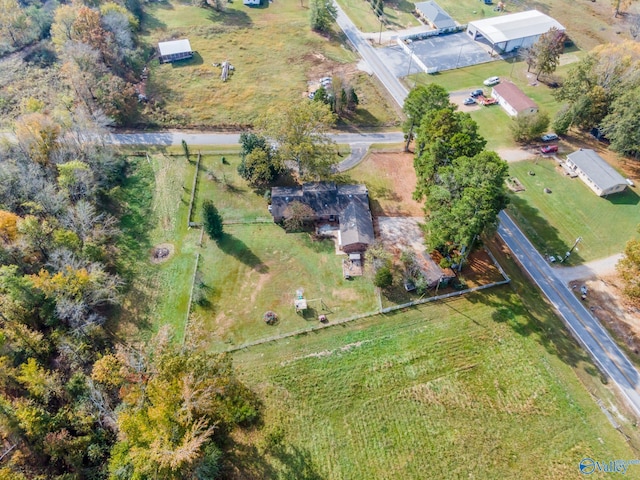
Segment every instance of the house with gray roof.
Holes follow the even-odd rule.
[[[565,164],[568,169],[576,173],[586,185],[594,191],[600,197],[623,191],[627,185],[627,180],[593,150],[589,149],[581,149],[568,155]]]
[[[434,1],[426,1],[426,2],[415,3],[416,12],[430,24],[435,30],[443,30],[457,27],[457,25],[451,16]]]
[[[159,57],[160,63],[169,63],[180,60],[192,58],[194,53],[191,48],[190,43],[188,39],[182,39],[158,43]]]
[[[339,222],[339,247],[346,253],[361,252],[374,242],[374,236],[373,223],[369,203],[368,191],[365,185],[337,185],[331,182],[320,182],[318,183],[306,183],[299,187],[274,187],[271,191],[271,213],[275,222],[283,222],[290,214],[289,206],[294,202],[299,202],[311,208],[314,213],[313,221]]]

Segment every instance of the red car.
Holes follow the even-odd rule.
[[[547,145],[540,148],[541,153],[545,154],[554,153],[558,151],[558,146],[556,145]]]

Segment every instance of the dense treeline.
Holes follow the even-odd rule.
[[[556,92],[556,99],[565,103],[564,107],[554,120],[553,127],[556,132],[563,134],[571,127],[587,130],[599,126],[611,143],[611,150],[637,158],[640,153],[640,118],[637,113],[640,109],[640,44],[629,41],[618,44],[610,44],[598,46],[586,56],[572,66],[561,87]]]
[[[5,144],[0,152],[0,360],[2,367],[0,386],[0,430],[3,452],[11,450],[3,460],[1,473],[7,478],[37,478],[54,478],[65,473],[73,474],[75,478],[96,478],[107,459],[116,433],[101,413],[101,396],[89,376],[92,364],[111,343],[103,325],[118,302],[123,285],[115,267],[118,255],[113,245],[118,234],[117,219],[107,211],[110,190],[117,186],[124,165],[122,159],[101,146],[80,141],[83,131],[75,126],[80,119],[63,126],[44,114],[29,114],[16,124],[17,144]]]
[[[414,164],[417,180],[414,199],[425,202],[425,235],[429,248],[435,248],[448,253],[449,249],[469,250],[478,236],[489,231],[497,225],[497,215],[506,205],[508,200],[504,183],[508,173],[507,164],[494,152],[484,151],[486,141],[478,132],[478,126],[468,114],[457,111],[457,107],[449,101],[448,92],[441,86],[432,84],[414,88],[407,97],[404,107],[407,118],[404,128],[409,141],[415,135],[415,153]]]
[[[178,347],[164,330],[149,348],[116,341],[113,331],[130,272],[123,272],[123,253],[119,249],[119,217],[127,211],[122,199],[121,182],[126,172],[126,162],[93,136],[97,127],[83,108],[63,119],[40,113],[23,115],[15,125],[16,142],[0,146],[0,400],[0,479],[185,478],[213,478],[220,467],[225,438],[236,425],[248,425],[257,419],[258,409],[253,394],[235,379],[228,357],[210,354],[194,341]]]
[[[54,82],[48,84],[46,98],[39,94],[37,99],[24,99],[16,92],[8,91],[0,92],[0,112],[9,115],[55,108],[64,110],[81,104],[94,118],[103,118],[103,123],[130,124],[136,121],[138,102],[134,86],[138,81],[145,62],[145,51],[137,46],[136,33],[139,27],[142,10],[138,0],[123,0],[88,2],[60,3],[54,0],[32,0],[26,5],[16,0],[0,0],[0,10],[3,14],[0,24],[0,54],[18,50],[33,44],[24,56],[26,63],[55,71]]]

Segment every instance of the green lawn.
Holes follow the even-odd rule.
[[[628,189],[621,193],[605,198],[598,197],[578,178],[571,179],[557,171],[554,160],[544,160],[519,162],[510,164],[510,175],[517,177],[525,187],[526,191],[511,195],[511,204],[509,210],[539,251],[544,254],[564,254],[573,244],[577,237],[582,237],[578,250],[570,259],[572,264],[608,256],[621,252],[626,242],[633,236],[640,221],[639,197],[634,189]],[[542,191],[545,187],[550,189],[553,193],[547,194]],[[529,171],[535,172],[535,176],[528,175]]]
[[[237,173],[238,154],[202,155],[192,222],[201,222],[202,201],[212,200],[227,223],[223,239],[216,243],[204,236],[203,246],[199,248],[200,228],[187,229],[187,216],[196,156],[189,162],[182,156],[168,156],[158,153],[150,157],[150,163],[143,158],[132,159],[127,180],[120,198],[135,214],[124,216],[123,226],[128,267],[138,276],[124,302],[128,320],[148,324],[154,329],[163,324],[172,324],[178,338],[182,338],[197,252],[200,257],[195,293],[204,299],[201,305],[194,305],[193,309],[211,333],[211,348],[218,350],[283,333],[307,329],[318,324],[317,315],[324,312],[331,321],[375,310],[377,302],[372,282],[367,278],[344,279],[342,275],[342,256],[336,255],[333,240],[315,240],[307,233],[288,234],[271,220],[265,199],[247,186]],[[172,244],[176,253],[167,261],[157,265],[150,262],[151,247],[163,243]],[[303,317],[294,313],[293,300],[298,288],[303,288],[310,307]],[[267,326],[261,318],[267,310],[274,310],[281,319],[276,326]]]
[[[195,264],[196,247],[199,231],[187,229],[187,212],[195,165],[181,156],[169,156],[159,153],[149,157],[149,162],[143,157],[130,158],[128,166],[129,171],[120,195],[129,212],[123,217],[121,225],[124,235],[120,247],[126,254],[127,267],[132,273],[133,282],[125,298],[124,319],[134,323],[138,326],[150,326],[154,329],[163,324],[172,324],[180,339],[184,325],[188,306],[189,288]],[[167,262],[153,265],[151,258],[153,247],[165,243],[172,244],[175,253]]]
[[[579,478],[578,463],[582,458],[636,458],[620,433],[616,432],[577,378],[576,371],[599,383],[597,372],[564,331],[539,297],[533,308],[525,307],[509,286],[451,301],[358,321],[348,325],[254,347],[233,354],[240,377],[260,394],[265,408],[265,430],[239,439],[234,460],[257,478],[309,478],[390,479],[459,478],[494,479]],[[267,438],[282,437],[281,444],[260,455],[250,445],[269,445]]]
[[[445,87],[448,91],[471,90],[482,87],[486,93],[490,93],[491,88],[483,86],[482,81],[491,76],[498,76],[502,79],[511,81],[517,85],[531,98],[537,103],[541,111],[546,112],[552,120],[561,106],[552,96],[553,90],[542,83],[532,84],[532,80],[527,78],[527,66],[524,61],[498,61],[429,75],[425,74],[412,75],[407,81],[413,86],[413,80],[420,84],[436,83]],[[470,113],[479,126],[479,131],[487,140],[487,149],[493,149],[517,146],[512,137],[509,127],[512,119],[499,105],[484,108],[480,108]],[[557,72],[560,76],[566,73],[571,64],[566,64],[558,68]],[[566,54],[576,58],[579,56],[579,51]]]
[[[150,64],[150,74],[147,89],[151,100],[146,111],[146,121],[163,126],[217,126],[239,127],[253,123],[258,114],[273,104],[282,103],[304,94],[307,89],[307,81],[353,69],[350,64],[358,60],[357,55],[342,45],[340,35],[334,34],[329,39],[310,31],[308,5],[301,7],[297,0],[267,2],[264,8],[248,8],[240,2],[224,3],[224,12],[173,2],[150,3],[145,6],[146,15],[142,25],[144,42],[155,46],[158,41],[187,37],[196,53],[193,59],[160,66],[156,60]],[[355,74],[354,83],[361,101],[359,115],[347,122],[363,122],[367,127],[393,124],[397,118],[393,111],[379,106],[386,102],[369,76]],[[227,83],[220,79],[221,69],[212,64],[228,60],[236,68]]]
[[[379,32],[381,27],[380,21],[373,11],[370,2],[366,0],[337,0],[340,6],[360,31],[365,32]],[[383,29],[391,29],[395,30],[408,28],[421,25],[412,13],[415,8],[412,2],[405,0],[390,0],[384,2],[384,14],[386,20]]]

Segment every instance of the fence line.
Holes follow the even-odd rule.
[[[191,221],[192,217],[192,213],[194,202],[197,183],[199,170],[199,166],[201,158],[201,153],[198,153],[195,170],[194,180],[193,181],[191,193],[190,202],[187,221],[187,227],[190,228],[193,226]]]
[[[186,339],[189,322],[190,315],[192,302],[195,283],[196,278],[198,270],[200,256],[200,252],[197,252],[194,270],[192,277],[190,292],[187,311],[186,316],[182,341],[183,347]]]
[[[492,253],[488,248],[484,249],[491,259],[493,263],[499,271],[505,280],[508,282],[510,281],[510,278],[503,269],[502,267]]]
[[[273,224],[274,222],[273,218],[267,217],[257,217],[253,219],[239,220],[230,220],[228,219],[223,221],[223,225],[237,225],[248,224],[246,225],[255,224]]]
[[[384,308],[374,311],[356,315],[328,323],[324,324],[318,324],[311,327],[273,336],[246,343],[239,346],[229,348],[225,352],[232,352],[241,350],[255,346],[280,340],[286,338],[302,335],[338,325],[373,316],[387,313],[435,301],[463,295],[464,294],[486,289],[510,283],[510,279],[500,281],[464,290],[418,300],[400,305]]]

